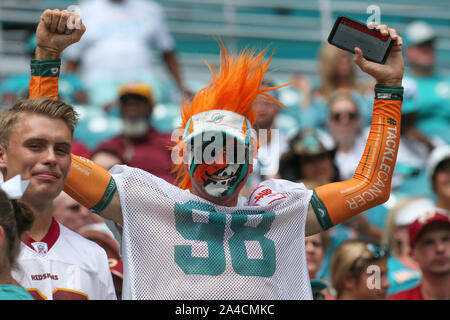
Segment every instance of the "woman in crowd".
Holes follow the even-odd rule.
[[[307,129],[302,131],[293,138],[289,143],[289,151],[281,156],[279,170],[279,174],[282,179],[301,182],[315,181],[320,185],[339,181],[339,174],[338,169],[334,163],[335,145],[331,137],[323,131],[311,129]]]
[[[388,254],[387,250],[383,249],[372,243],[359,240],[351,240],[341,243],[334,253],[331,262],[330,271],[332,286],[335,291],[335,296],[337,300],[379,300],[386,299],[387,290],[389,286],[389,282],[387,276],[387,262]]]
[[[327,43],[324,43],[320,50],[319,57],[319,72],[321,83],[317,93],[321,97],[326,100],[329,100],[334,91],[340,89],[345,89],[353,91],[356,93],[363,94],[366,88],[360,84],[357,78],[357,71],[352,61],[352,57],[350,53],[340,49]]]
[[[364,125],[370,123],[372,97],[366,93],[373,92],[373,84],[365,80],[358,79],[356,70],[350,53],[327,43],[320,48],[318,65],[319,83],[314,84],[307,78],[303,76],[294,75],[292,81],[295,88],[301,97],[299,104],[300,111],[298,114],[299,127],[302,129],[311,128],[318,128],[325,129],[327,120],[328,110],[328,102],[336,90],[348,90],[361,109],[361,115]]]
[[[0,187],[0,300],[33,300],[32,296],[11,276],[11,269],[15,267],[16,259],[20,251],[20,238],[23,233],[30,229],[34,219],[31,210],[25,205],[14,200],[9,200],[7,195]]]
[[[327,127],[336,144],[335,162],[339,169],[341,181],[352,177],[356,169],[355,159],[360,159],[364,151],[366,135],[362,134],[362,123],[359,109],[357,104],[348,90],[339,90],[334,92],[330,99],[329,106],[329,116],[327,122]]]

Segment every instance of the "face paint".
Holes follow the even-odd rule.
[[[214,197],[219,197],[231,194],[237,190],[240,184],[244,182],[248,175],[249,171],[249,151],[247,147],[243,148],[237,148],[238,143],[235,141],[222,148],[223,152],[217,154],[214,162],[209,164],[205,162],[197,163],[193,160],[189,167],[189,172],[192,180],[194,178],[207,194]],[[204,143],[202,146],[202,151],[207,150],[208,146],[211,147],[210,143]],[[245,155],[239,154],[239,149],[246,153]],[[227,159],[227,154],[231,159]],[[241,161],[236,161],[237,159],[241,159]]]
[[[210,176],[207,172],[211,165],[203,164],[198,166],[193,178],[197,180],[200,184],[206,193],[214,197],[219,197],[227,195],[232,194],[237,187],[242,181],[246,176],[246,170],[244,165],[226,165],[224,168],[214,172]],[[197,174],[198,171],[201,174]]]

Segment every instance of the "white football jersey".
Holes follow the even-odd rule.
[[[106,253],[100,246],[65,227],[54,219],[46,236],[40,241],[29,240],[21,243],[22,248],[17,261],[18,268],[13,271],[13,277],[37,300],[117,300]]]
[[[312,192],[301,184],[283,180],[269,180],[262,183],[251,193],[248,199],[240,198],[236,207],[218,206],[142,170],[121,165],[117,165],[110,170],[117,185],[124,220],[122,243],[124,270],[123,299],[275,299],[312,299],[312,295],[305,253],[305,225],[308,207]]]

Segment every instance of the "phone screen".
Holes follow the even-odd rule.
[[[380,63],[384,63],[393,40],[388,36],[383,35],[375,29],[370,29],[365,25],[345,17],[339,17],[328,39],[329,43],[343,49],[354,53],[354,48],[357,47],[361,49],[365,58]]]

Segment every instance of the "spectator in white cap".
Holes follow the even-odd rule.
[[[410,197],[421,196],[428,197],[432,197],[433,193],[429,184],[425,168],[429,157],[431,153],[435,148],[446,144],[442,137],[435,135],[427,135],[419,128],[420,116],[420,110],[419,89],[416,82],[410,79],[405,79],[402,83],[404,90],[404,95],[402,107],[402,117],[401,115],[402,125],[400,130],[401,136],[397,161],[392,186],[397,194]]]
[[[450,145],[446,145],[435,149],[431,154],[428,161],[427,166],[427,172],[430,179],[433,190],[436,197],[436,207],[444,210],[450,213]]]
[[[437,36],[434,30],[424,21],[415,21],[407,26],[405,33],[405,37],[407,48],[405,53],[411,68],[411,72],[416,75],[433,75],[433,68],[435,60],[435,41]]]
[[[79,1],[78,11],[87,27],[85,35],[82,40],[64,52],[66,60],[66,70],[70,72],[80,72],[82,80],[90,94],[88,94],[92,104],[98,106],[104,106],[114,101],[117,89],[121,84],[133,82],[144,82],[155,87],[164,79],[164,71],[159,69],[159,64],[155,64],[156,56],[160,56],[161,66],[165,66],[170,76],[180,93],[186,93],[181,71],[176,54],[175,42],[168,27],[163,7],[158,2],[142,0],[91,0],[89,1]]]
[[[404,80],[409,78],[415,81],[419,90],[418,95],[419,100],[418,127],[424,133],[429,136],[435,135],[441,137],[448,143],[450,143],[450,110],[450,77],[437,73],[436,49],[439,36],[433,28],[423,21],[417,21],[408,25],[404,32],[405,42],[405,55],[408,68],[407,75]]]
[[[409,234],[408,227],[413,222],[424,212],[433,209],[434,205],[430,199],[419,197],[409,197],[399,200],[395,206],[390,210],[386,220],[385,228],[383,229],[382,244],[388,247],[391,253],[387,261],[388,267],[388,277],[390,284],[387,294],[391,295],[404,290],[417,286],[421,278],[421,273],[417,262],[413,260],[410,255]]]

